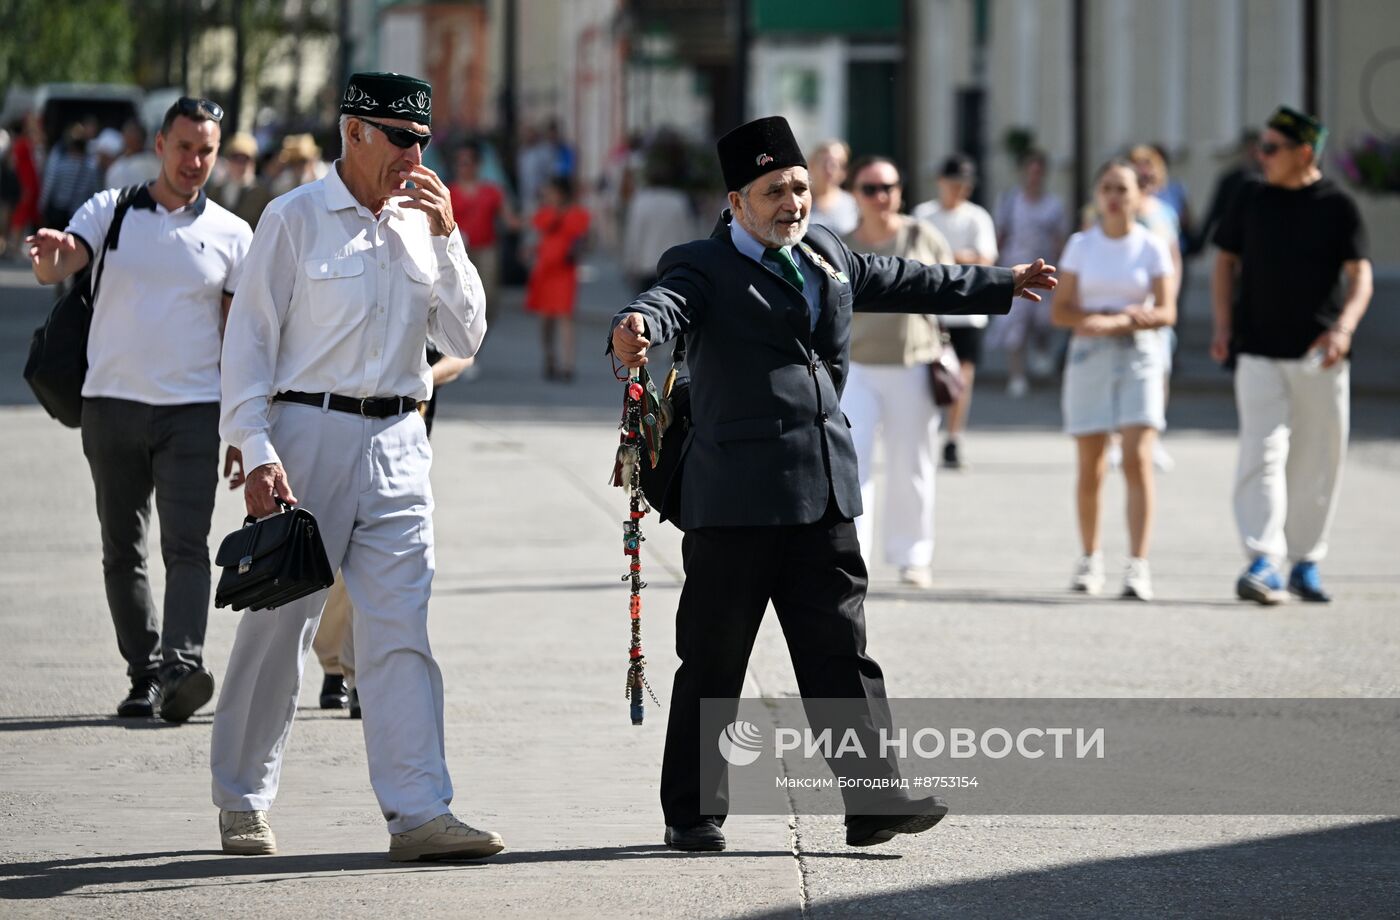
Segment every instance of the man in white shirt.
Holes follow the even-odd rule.
[[[474,356],[485,332],[484,291],[454,222],[447,188],[421,161],[431,117],[431,88],[422,81],[397,74],[353,74],[340,106],[343,156],[326,175],[271,202],[260,220],[229,320],[223,359],[222,435],[244,452],[247,512],[259,517],[277,512],[279,502],[302,505],[316,516],[331,567],[340,569],[356,612],[352,624],[370,778],[391,834],[391,860],[488,857],[504,847],[499,835],[469,827],[451,815],[452,786],[444,759],[442,676],[429,648],[426,623],[433,570],[431,452],[418,405],[430,396],[431,372],[424,356],[426,338],[452,357]],[[266,813],[275,797],[305,662],[326,595],[318,593],[272,612],[246,613],[240,621],[213,727],[210,762],[224,852],[250,855],[276,852]]]
[[[963,154],[954,154],[945,161],[938,179],[938,198],[917,205],[912,216],[932,222],[949,242],[958,265],[994,265],[999,254],[993,220],[986,210],[969,200],[977,179],[975,161]],[[969,413],[976,367],[980,361],[984,331],[988,323],[987,315],[939,316],[939,322],[948,333],[951,346],[958,359],[964,388],[958,401],[948,409],[947,436],[943,450],[943,466],[956,470],[963,467],[959,440]]]
[[[662,254],[672,247],[693,239],[695,232],[695,214],[689,198],[668,175],[657,175],[659,168],[651,178],[655,179],[636,191],[628,205],[625,221],[622,250],[623,266],[629,280],[637,291],[647,290],[655,282],[657,265]]]
[[[213,697],[214,678],[202,663],[211,584],[208,538],[217,487],[220,332],[253,233],[246,223],[207,199],[203,190],[218,155],[222,109],[212,102],[183,97],[168,110],[155,145],[162,164],[158,178],[137,192],[122,220],[118,245],[106,252],[90,330],[81,425],[83,446],[92,474],[102,538],[105,591],[132,687],[116,712],[121,717],[151,717],[157,708],[167,722],[183,722]],[[44,228],[28,239],[34,272],[42,283],[56,283],[87,267],[101,249],[115,218],[119,189],[97,192],[76,211],[65,232]],[[163,619],[157,614],[147,577],[146,542],[153,493],[161,527],[161,549],[166,571]],[[233,454],[225,463],[225,476],[236,466]],[[232,485],[241,483],[241,471],[234,471]]]
[[[131,119],[122,128],[123,153],[109,167],[105,179],[107,187],[120,188],[150,181],[158,176],[161,162],[146,149],[147,134],[146,129],[138,119]]]

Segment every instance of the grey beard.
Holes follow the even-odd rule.
[[[779,236],[776,222],[769,225],[766,232],[758,235],[761,241],[773,247],[779,248],[793,244],[805,237],[809,223],[809,215],[803,218],[795,227],[795,233],[791,236]]]

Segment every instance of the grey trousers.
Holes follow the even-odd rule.
[[[219,403],[158,406],[123,399],[85,398],[81,423],[83,448],[93,477],[102,540],[105,589],[119,645],[130,678],[154,676],[179,664],[201,667],[211,589],[211,572],[208,539],[218,479]],[[163,623],[154,605],[147,573],[147,540],[153,492],[161,527],[161,550],[166,573]]]

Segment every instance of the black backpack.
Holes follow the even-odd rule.
[[[121,190],[117,201],[112,222],[101,248],[89,265],[75,276],[71,288],[57,300],[46,322],[34,331],[24,372],[24,378],[49,414],[67,427],[78,428],[81,422],[82,398],[81,393],[88,367],[87,348],[94,303],[105,265],[106,253],[117,248],[122,222],[136,195],[144,186],[134,185]]]
[[[690,398],[690,380],[688,372],[681,373],[685,365],[686,341],[683,336],[677,338],[672,354],[672,367],[663,385],[661,396],[669,405],[669,423],[663,432],[657,467],[653,468],[648,462],[641,462],[641,486],[648,503],[659,512],[658,521],[670,521],[679,528],[676,518],[680,514],[682,450],[692,425]]]

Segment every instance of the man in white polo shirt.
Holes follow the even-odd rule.
[[[221,329],[252,234],[247,223],[207,199],[203,190],[216,160],[223,109],[208,101],[182,97],[167,112],[155,145],[161,164],[160,176],[137,192],[122,222],[119,246],[108,252],[91,324],[81,435],[94,483],[102,539],[105,588],[121,654],[126,660],[132,689],[116,710],[123,717],[152,717],[158,703],[163,720],[182,723],[213,697],[214,679],[202,662],[211,584],[208,538],[218,478]],[[42,283],[56,283],[85,268],[100,250],[114,218],[119,189],[94,194],[74,215],[66,231],[44,228],[28,239],[34,273]],[[158,616],[148,581],[146,540],[153,492],[161,527],[161,551],[166,570],[163,619]],[[235,487],[243,478],[234,452],[224,465]]]

